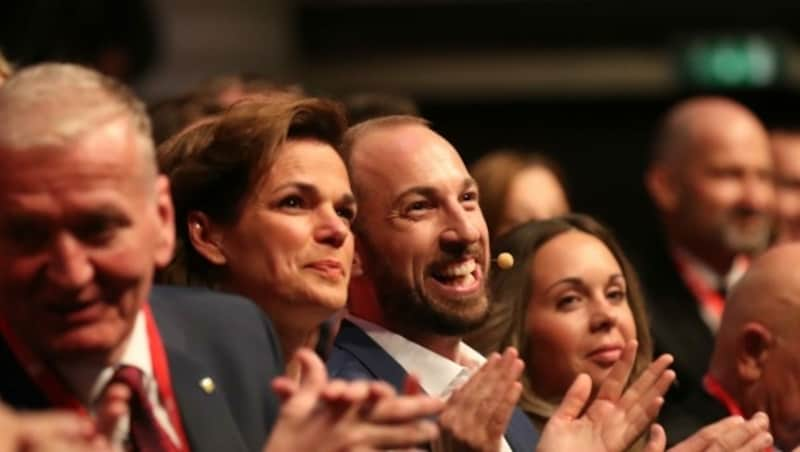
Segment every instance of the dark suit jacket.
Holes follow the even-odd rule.
[[[172,383],[186,434],[193,452],[260,451],[276,418],[279,402],[270,389],[270,380],[283,372],[279,343],[269,322],[254,304],[240,297],[196,289],[156,286],[150,296],[151,307],[166,350]],[[0,339],[0,398],[17,409],[43,409],[51,406],[17,362],[5,342]],[[198,384],[205,377],[211,377],[216,384],[216,391],[207,395]]]
[[[656,356],[663,353],[670,353],[676,358],[672,367],[676,372],[678,382],[667,395],[667,404],[690,396],[697,391],[702,391],[702,379],[707,370],[714,344],[714,335],[700,315],[698,302],[681,277],[666,245],[655,248],[638,267],[644,283]]]
[[[730,415],[725,406],[716,399],[703,390],[694,391],[681,401],[665,404],[659,415],[659,421],[667,432],[668,446],[672,446],[687,438],[702,428],[709,425]]]
[[[383,380],[395,387],[398,392],[402,392],[403,384],[407,374],[403,368],[362,330],[350,321],[343,320],[327,363],[328,370],[332,378],[340,378],[348,380],[364,379],[373,380]],[[505,435],[506,439],[514,452],[529,452],[534,450],[538,441],[538,435],[526,415],[516,408]]]

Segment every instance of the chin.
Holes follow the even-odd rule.
[[[327,291],[310,294],[306,304],[316,308],[319,310],[329,314],[344,308],[347,301],[347,290],[342,291],[336,290],[338,291]]]

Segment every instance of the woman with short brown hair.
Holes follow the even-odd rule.
[[[159,166],[170,178],[177,219],[179,244],[175,260],[160,276],[162,282],[206,286],[241,294],[256,302],[271,318],[281,339],[286,360],[301,346],[315,346],[320,325],[345,304],[354,249],[350,223],[357,212],[345,166],[337,152],[346,124],[340,106],[331,101],[288,94],[276,94],[265,97],[253,97],[235,104],[219,116],[203,119],[167,141],[159,149]]]

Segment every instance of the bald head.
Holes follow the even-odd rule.
[[[732,396],[748,417],[757,411],[764,411],[769,415],[771,431],[780,450],[792,450],[800,444],[800,356],[797,352],[800,348],[800,244],[777,245],[755,260],[747,273],[736,286],[726,304],[709,371]]]
[[[488,311],[485,283],[489,263],[488,232],[478,204],[478,188],[455,148],[444,138],[429,128],[424,120],[412,117],[386,117],[365,122],[350,130],[345,139],[345,154],[359,210],[354,227],[362,271],[355,270],[351,283],[350,310],[355,314],[376,322],[401,334],[428,337],[435,335],[457,336],[470,331],[483,321]],[[439,351],[447,357],[450,352]]]
[[[750,110],[733,100],[721,97],[695,97],[679,103],[668,112],[661,125],[654,148],[653,162],[683,166],[693,153],[702,152],[703,149],[728,142],[740,142],[744,140],[759,145],[766,145],[768,141],[767,133],[760,121]]]
[[[737,254],[751,254],[762,250],[769,244],[774,212],[775,196],[772,176],[773,166],[767,133],[757,117],[743,106],[731,100],[718,97],[698,97],[680,103],[667,114],[654,148],[654,158],[646,176],[647,187],[664,220],[670,241],[693,254],[720,274],[726,274]]]
[[[733,289],[727,301],[719,333],[720,336],[734,334],[747,322],[759,322],[777,334],[800,332],[800,244],[785,244],[774,247],[755,260],[746,274]]]

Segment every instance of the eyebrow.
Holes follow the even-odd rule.
[[[579,277],[568,277],[559,280],[548,286],[543,293],[547,293],[557,286],[561,284],[567,284],[574,285],[585,286],[583,279]],[[610,276],[605,284],[609,284],[617,280],[626,281],[621,273],[617,273]]]
[[[320,197],[320,192],[316,185],[303,182],[288,182],[281,185],[272,190],[273,193],[281,191],[290,188],[294,188],[306,194],[311,194],[317,197]],[[347,192],[338,198],[337,203],[356,204],[355,196],[351,192]]]
[[[427,197],[433,197],[437,194],[437,190],[434,187],[421,185],[412,187],[405,190],[395,197],[395,203],[407,196],[411,194],[418,194]],[[463,178],[461,192],[471,188],[477,188],[478,184],[472,177]]]

